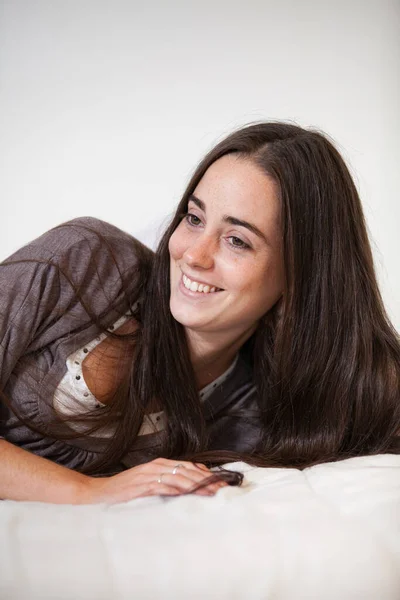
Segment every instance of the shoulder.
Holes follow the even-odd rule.
[[[95,314],[100,314],[121,299],[127,297],[135,299],[147,279],[152,266],[153,252],[128,233],[107,222],[91,217],[82,217],[58,225],[26,245],[1,263],[4,278],[18,280],[17,286],[29,291],[36,285],[40,298],[43,298],[43,289],[55,288],[62,305],[75,304],[78,297],[81,304],[92,308]]]
[[[112,224],[93,217],[80,217],[61,224],[49,230],[25,246],[25,252],[30,252],[34,255],[48,259],[62,255],[77,246],[81,249],[85,248],[94,250],[99,247],[108,247],[126,251],[140,249],[147,253],[152,254],[151,250],[147,248],[133,236]]]
[[[139,263],[151,264],[153,252],[130,234],[109,223],[93,217],[80,217],[61,224],[51,229],[27,244],[16,252],[4,262],[16,262],[27,261],[51,264],[59,267],[74,266],[74,270],[84,270],[90,265],[96,264],[100,269],[106,268],[111,262],[123,271]]]

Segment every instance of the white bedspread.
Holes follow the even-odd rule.
[[[214,497],[187,496],[170,499],[146,498],[119,505],[63,506],[7,501],[0,502],[0,599],[5,600],[176,600],[235,599],[308,600],[400,600],[400,456],[380,455],[321,465],[304,470],[261,469],[238,463],[229,466],[245,472],[245,482],[242,488],[224,488]]]

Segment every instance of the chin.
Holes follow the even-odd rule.
[[[192,314],[190,314],[191,311],[184,310],[180,307],[176,307],[171,304],[170,307],[170,311],[174,319],[184,327],[192,327],[198,324],[198,316],[197,318]]]

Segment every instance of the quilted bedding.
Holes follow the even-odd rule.
[[[214,497],[186,496],[175,498],[144,498],[117,505],[70,506],[8,501],[0,502],[0,599],[5,600],[206,600],[400,600],[400,456],[378,455],[319,465],[300,471],[293,469],[262,469],[239,463],[227,465],[246,473],[242,488],[224,488]]]

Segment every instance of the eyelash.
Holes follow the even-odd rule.
[[[201,219],[198,216],[191,213],[186,213],[184,217],[186,221],[190,227],[199,227],[197,226],[201,223]],[[230,236],[226,239],[234,240],[238,240],[240,243],[240,245],[233,244],[231,241],[230,244],[234,249],[239,250],[247,250],[251,248],[249,244],[246,243],[238,237],[236,236]],[[198,220],[200,222],[195,224],[192,221],[193,218]]]

